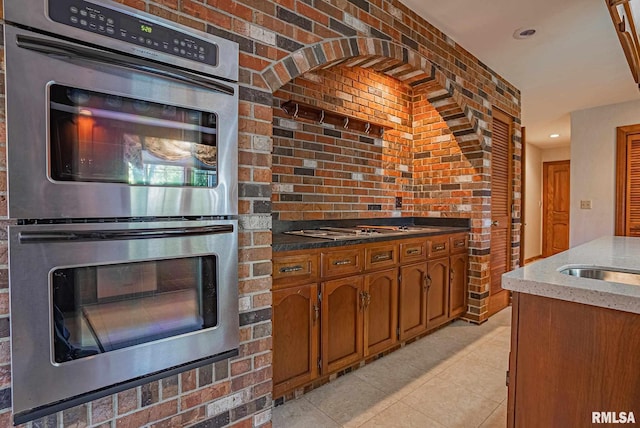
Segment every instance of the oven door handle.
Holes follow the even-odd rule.
[[[71,230],[63,230],[44,232],[39,232],[21,231],[18,237],[20,243],[41,243],[64,242],[94,241],[115,240],[129,240],[158,238],[181,237],[197,235],[233,233],[234,229],[234,225],[212,225],[208,226],[188,227],[182,227],[158,229],[125,229],[103,230],[98,229],[77,231]]]
[[[71,59],[83,60],[110,65],[114,65],[158,75],[162,77],[230,95],[234,95],[235,89],[200,75],[175,68],[171,68],[135,57],[116,53],[100,49],[81,46],[67,42],[57,41],[22,35],[18,35],[16,39],[17,46],[49,55],[65,57]]]

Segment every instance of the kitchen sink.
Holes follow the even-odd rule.
[[[640,272],[622,271],[604,268],[596,268],[589,267],[585,268],[569,268],[561,270],[561,273],[582,278],[587,278],[601,280],[609,282],[614,282],[640,286]]]

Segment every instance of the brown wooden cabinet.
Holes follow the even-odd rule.
[[[356,363],[369,356],[383,352],[402,342],[436,328],[466,312],[467,276],[467,233],[460,233],[329,248],[301,250],[275,254],[273,264],[273,377],[275,398]]]
[[[399,340],[403,341],[415,336],[425,331],[427,327],[427,317],[426,313],[427,305],[427,266],[426,262],[422,262],[400,267],[399,302]]]
[[[508,381],[508,427],[583,427],[592,426],[592,412],[609,412],[610,421],[621,412],[634,412],[636,424],[640,415],[640,371],[637,366],[640,353],[640,318],[639,314],[516,292],[513,296],[511,346]]]
[[[363,285],[363,277],[359,275],[330,281],[322,283],[322,299],[321,306],[322,328],[322,369],[323,375],[334,371],[358,361],[363,357],[363,316],[365,301]]]
[[[376,354],[394,345],[397,341],[398,299],[398,283],[397,268],[367,274],[364,279],[364,349],[365,356]]]
[[[318,291],[316,283],[286,288],[273,291],[273,347],[277,352],[277,356],[273,362],[273,372],[274,394],[278,396],[289,390],[309,382],[318,377],[319,321]]]
[[[450,258],[449,298],[449,318],[453,318],[465,313],[467,309],[467,291],[468,271],[467,267],[468,263],[468,256],[465,252],[458,254],[452,254]]]
[[[448,257],[438,258],[427,263],[427,273],[427,328],[430,329],[441,325],[449,320],[449,280],[450,274]]]

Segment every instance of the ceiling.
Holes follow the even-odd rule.
[[[570,144],[570,112],[593,107],[640,99],[640,92],[634,82],[604,0],[400,0],[406,5],[442,31],[520,90],[522,101],[522,122],[526,129],[526,141],[541,148],[566,146]],[[537,34],[528,39],[518,40],[513,37],[515,29],[534,28]],[[550,139],[549,134],[560,133],[560,138]]]

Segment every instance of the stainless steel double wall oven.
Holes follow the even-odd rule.
[[[9,254],[12,344],[12,391],[14,422],[21,423],[73,405],[236,354],[238,342],[237,255],[237,169],[238,45],[108,1],[88,0],[25,0],[5,2],[6,82],[8,153],[8,210],[17,225],[9,227]]]

